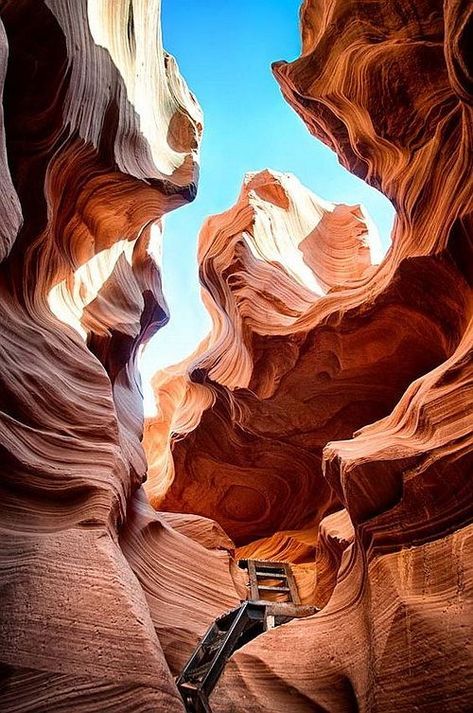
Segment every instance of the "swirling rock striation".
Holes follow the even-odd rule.
[[[159,26],[160,0],[44,0],[1,1],[3,112],[0,116],[1,249],[0,282],[1,359],[0,574],[1,587],[0,630],[1,673],[0,704],[1,711],[183,710],[158,634],[166,625],[155,616],[147,596],[156,602],[170,575],[165,566],[147,583],[146,557],[169,557],[164,546],[157,555],[147,541],[147,531],[164,530],[160,540],[173,541],[174,556],[193,547],[200,559],[228,576],[217,606],[231,606],[237,597],[229,571],[229,555],[195,543],[162,519],[152,526],[153,512],[140,530],[135,517],[137,490],[145,477],[146,463],[142,446],[142,397],[137,365],[138,349],[168,319],[157,262],[163,214],[193,199],[196,190],[198,147],[202,124],[201,110],[179,75],[175,60],[163,51]],[[187,634],[189,648],[208,625],[202,612]],[[125,557],[123,551],[133,537],[144,539],[143,547]],[[206,592],[196,593],[197,609]],[[170,628],[178,626],[178,611]]]
[[[303,55],[295,63],[274,66],[284,93],[315,135],[336,150],[343,164],[390,196],[398,211],[391,252],[371,281],[357,310],[362,315],[366,301],[388,294],[397,276],[416,268],[420,277],[405,282],[407,301],[414,302],[417,288],[439,317],[438,326],[447,346],[445,359],[412,382],[383,419],[369,422],[350,439],[331,439],[324,449],[323,472],[345,508],[356,534],[352,544],[346,539],[340,559],[321,527],[323,557],[324,587],[331,567],[336,575],[333,590],[323,611],[306,624],[294,624],[265,636],[235,656],[215,694],[215,710],[231,710],[236,695],[253,710],[264,711],[287,705],[291,710],[466,711],[473,706],[471,675],[473,652],[468,631],[473,614],[471,469],[472,465],[471,265],[472,227],[472,69],[465,49],[471,38],[471,8],[464,3],[331,3],[306,1],[302,7]],[[437,292],[451,280],[452,312],[441,314],[446,302]],[[409,359],[413,340],[406,339],[403,359]],[[435,288],[429,277],[435,271],[440,279]],[[291,655],[297,645],[297,662]]]
[[[192,361],[157,375],[154,385],[159,395],[159,415],[146,425],[145,444],[149,454],[150,469],[147,487],[153,503],[167,510],[194,512],[217,520],[238,544],[280,531],[314,526],[324,506],[329,509],[333,500],[320,471],[321,451],[327,440],[324,434],[327,422],[337,419],[337,411],[345,408],[350,398],[344,375],[332,386],[326,375],[335,369],[339,348],[332,340],[333,329],[325,332],[325,348],[319,347],[307,326],[300,326],[319,305],[323,305],[340,281],[348,293],[373,270],[370,256],[379,252],[377,235],[369,231],[360,207],[334,206],[315,197],[292,176],[266,171],[247,175],[238,201],[232,210],[209,219],[201,232],[199,250],[200,272],[204,286],[203,297],[213,319],[213,330]],[[325,404],[321,403],[320,393],[306,382],[304,370],[319,372],[318,382],[338,392],[341,399],[337,404],[328,391]],[[191,432],[172,443],[172,460],[166,448],[170,434]],[[300,438],[301,432],[312,433],[311,448]],[[384,400],[383,391],[370,397],[370,401]],[[346,380],[357,379],[356,368]],[[300,388],[305,389],[303,408]]]
[[[426,281],[415,264],[400,265],[387,289],[376,296],[370,292],[379,272],[368,257],[378,255],[377,237],[362,218],[360,209],[324,204],[290,176],[267,172],[248,176],[234,209],[208,220],[201,233],[199,255],[204,298],[214,322],[212,332],[188,362],[156,376],[155,387],[159,396],[160,414],[146,425],[145,444],[150,455],[150,475],[147,487],[154,504],[172,511],[194,512],[218,521],[239,546],[281,532],[316,527],[323,516],[340,505],[341,499],[322,474],[322,450],[330,440],[351,437],[358,428],[388,414],[412,380],[444,360],[460,337],[465,296],[452,267],[439,260],[433,263]],[[357,307],[361,296],[368,295],[361,316]],[[170,433],[179,434],[172,442],[172,460],[168,445]],[[449,321],[453,333],[444,334],[443,325]],[[438,296],[442,302],[441,310],[432,308]],[[423,290],[430,285],[431,302]]]
[[[473,707],[471,622],[473,618],[472,487],[472,247],[473,243],[472,126],[471,5],[459,2],[385,2],[305,0],[301,10],[303,55],[293,63],[276,63],[273,69],[284,94],[314,135],[336,151],[343,165],[389,196],[397,211],[390,250],[378,268],[368,263],[353,232],[337,239],[336,229],[309,245],[302,234],[318,232],[303,190],[289,190],[286,179],[266,173],[248,178],[235,208],[205,224],[200,241],[200,266],[204,298],[213,319],[213,331],[186,365],[156,377],[157,391],[178,389],[179,395],[146,429],[149,444],[157,426],[176,436],[164,450],[155,450],[149,492],[160,507],[197,513],[216,519],[236,541],[239,553],[271,556],[274,552],[305,567],[312,561],[312,593],[304,573],[304,592],[324,609],[314,617],[278,628],[253,641],[234,655],[212,697],[213,711],[389,711],[467,711]],[[339,263],[335,247],[340,244],[351,254]]]
[[[397,210],[392,246],[381,265],[376,233],[362,208],[322,202],[289,175],[267,171],[247,176],[234,208],[207,221],[200,236],[199,259],[204,299],[213,320],[212,331],[188,361],[155,376],[159,415],[146,424],[145,443],[150,462],[147,490],[159,513],[150,508],[141,486],[147,470],[142,445],[142,405],[137,363],[140,347],[168,319],[157,263],[162,215],[195,197],[201,112],[159,39],[159,0],[1,0],[0,46],[3,111],[0,115],[0,273],[1,369],[0,707],[3,711],[184,710],[172,679],[212,619],[245,596],[245,584],[233,557],[275,557],[293,562],[303,601],[323,607],[319,615],[270,631],[236,653],[212,698],[213,711],[465,711],[473,709],[471,622],[473,618],[471,354],[472,336],[472,70],[470,57],[472,8],[463,1],[304,0],[301,15],[303,51],[299,60],[273,68],[284,94],[315,135],[335,150],[344,165],[390,197]]]

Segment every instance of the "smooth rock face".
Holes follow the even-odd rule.
[[[335,206],[322,202],[291,176],[266,171],[246,177],[239,200],[232,210],[209,219],[201,232],[199,250],[200,272],[204,288],[203,297],[213,319],[214,329],[188,367],[189,377],[184,374],[186,364],[156,375],[160,414],[146,425],[145,441],[150,463],[148,489],[153,503],[167,510],[197,513],[217,520],[238,545],[279,531],[313,527],[334,501],[321,472],[320,461],[328,422],[338,424],[338,412],[350,406],[350,380],[359,380],[351,350],[366,349],[366,339],[381,342],[386,332],[385,323],[379,332],[370,324],[365,327],[365,342],[357,346],[349,331],[342,339],[332,328],[322,329],[316,338],[312,328],[331,299],[330,290],[352,269],[354,276],[344,284],[350,295],[372,270],[370,255],[378,251],[378,236],[369,232],[359,207]],[[393,387],[389,384],[365,396],[378,409]],[[167,458],[163,447],[170,432],[180,434],[173,447]],[[355,408],[351,411],[352,426],[342,432],[347,435],[362,422]],[[346,375],[336,362],[342,349],[347,353]],[[343,391],[337,403],[332,396]],[[398,340],[393,332],[393,352]]]
[[[217,610],[231,606],[239,599],[229,572],[229,555],[212,541],[200,546],[147,507],[139,490],[147,469],[142,445],[142,396],[136,360],[140,346],[168,319],[159,270],[152,254],[159,254],[161,215],[193,199],[196,190],[198,146],[202,121],[200,109],[180,78],[175,61],[164,53],[160,40],[159,1],[5,0],[1,3],[0,80],[4,80],[0,138],[1,225],[0,230],[1,407],[0,544],[0,710],[5,711],[119,711],[184,710],[157,633],[167,628],[159,594],[169,577],[166,568],[159,570],[159,558],[192,550],[201,572],[208,566],[222,573],[221,596],[214,599]],[[190,650],[215,615],[212,609],[191,622],[183,636]],[[132,538],[141,538],[143,546],[129,550]],[[173,611],[172,628],[178,628],[179,612]],[[152,547],[153,540],[166,543],[157,552]],[[194,598],[201,607],[202,591]],[[146,581],[151,566],[154,580]]]
[[[377,236],[370,234],[359,208],[325,205],[291,177],[267,172],[247,177],[235,208],[208,221],[201,232],[199,255],[204,298],[213,320],[214,329],[190,362],[157,375],[155,382],[161,408],[159,416],[146,424],[145,445],[150,452],[149,491],[153,504],[167,510],[197,513],[217,520],[238,545],[284,532],[317,527],[322,517],[343,504],[343,493],[329,484],[322,470],[322,452],[329,441],[351,437],[361,426],[387,416],[412,381],[444,360],[461,334],[465,294],[452,266],[441,259],[434,261],[425,277],[416,264],[402,263],[384,291],[374,292],[378,273],[368,257],[377,252]],[[171,432],[178,435],[169,452],[162,447]],[[316,256],[309,267],[303,255]],[[445,323],[454,334],[443,334]],[[346,277],[351,264],[355,276]],[[442,307],[433,307],[440,298]]]
[[[163,215],[195,197],[201,112],[160,41],[158,0],[1,0],[0,235],[1,410],[0,415],[0,710],[9,713],[32,711],[184,711],[173,679],[212,620],[245,596],[245,583],[234,559],[255,556],[292,561],[302,600],[323,608],[319,615],[269,631],[235,654],[212,697],[212,711],[461,712],[473,710],[472,393],[472,250],[473,246],[471,4],[457,0],[306,0],[302,7],[303,54],[295,63],[274,65],[284,94],[314,134],[336,151],[345,166],[387,194],[397,209],[392,248],[381,265],[377,235],[361,206],[332,206],[308,192],[294,177],[269,171],[247,175],[235,207],[206,221],[200,237],[199,260],[205,301],[213,320],[212,331],[189,360],[155,376],[159,414],[145,424],[144,442],[150,464],[146,489],[156,511],[141,486],[147,470],[142,444],[142,397],[137,365],[138,350],[168,318],[157,263]]]
[[[289,178],[266,172],[247,178],[235,208],[208,221],[201,232],[199,260],[205,300],[213,319],[213,331],[188,362],[155,376],[156,394],[166,394],[159,416],[147,423],[145,443],[150,455],[149,495],[158,507],[215,518],[235,541],[240,555],[278,556],[298,564],[304,597],[324,608],[317,616],[269,631],[234,654],[211,700],[213,711],[378,711],[470,711],[473,707],[471,626],[473,621],[472,362],[472,269],[473,197],[472,182],[473,71],[468,50],[473,41],[471,3],[305,0],[301,12],[303,55],[292,64],[278,63],[273,68],[284,94],[315,135],[336,151],[345,166],[385,193],[397,209],[391,250],[377,269],[367,257],[370,233],[361,227],[359,209],[324,207]]]

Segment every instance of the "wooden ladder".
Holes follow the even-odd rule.
[[[249,578],[250,600],[255,601],[260,601],[265,603],[278,601],[282,600],[287,603],[299,606],[301,603],[291,566],[287,562],[269,561],[248,559],[239,561],[239,566],[247,569]],[[276,595],[277,599],[272,599],[270,595]]]

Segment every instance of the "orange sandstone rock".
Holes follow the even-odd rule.
[[[267,171],[247,176],[235,207],[206,221],[200,237],[199,260],[204,300],[214,323],[211,332],[189,360],[155,376],[158,415],[146,423],[144,440],[149,462],[148,492],[154,511],[141,487],[146,473],[140,385],[136,367],[139,348],[168,319],[156,260],[163,214],[194,198],[201,113],[160,42],[158,0],[1,1],[0,50],[3,112],[0,116],[0,320],[2,327],[0,521],[0,707],[2,711],[184,710],[172,678],[213,619],[245,596],[245,580],[233,557],[275,557],[292,562],[302,601],[323,607],[316,616],[275,628],[234,654],[211,700],[213,711],[411,711],[456,713],[473,709],[471,623],[473,619],[472,484],[472,128],[471,6],[459,1],[304,0],[301,12],[303,55],[292,64],[276,63],[274,71],[285,95],[315,136],[335,150],[344,165],[389,196],[397,210],[392,247],[381,265],[376,233],[361,206],[335,206],[315,197],[292,176]]]
[[[322,471],[322,452],[328,441],[351,437],[358,428],[388,414],[411,381],[443,361],[462,334],[465,293],[452,265],[441,259],[434,260],[426,277],[419,269],[421,260],[402,263],[383,292],[374,292],[379,270],[366,263],[366,251],[376,254],[377,238],[361,220],[361,211],[325,205],[290,176],[265,172],[247,177],[239,200],[233,210],[208,220],[201,233],[199,254],[204,298],[214,323],[212,332],[187,363],[156,375],[159,416],[147,422],[145,443],[151,464],[147,487],[153,503],[165,510],[196,513],[217,520],[239,546],[285,531],[316,528],[324,516],[343,504],[342,494],[330,487]],[[320,260],[321,268],[305,263],[301,244]],[[354,277],[347,279],[348,264],[354,268]]]
[[[146,474],[146,464],[142,446],[142,398],[136,358],[141,345],[168,319],[158,266],[152,256],[159,246],[162,215],[192,199],[196,189],[198,144],[201,128],[201,112],[179,75],[175,61],[163,52],[159,27],[159,0],[110,3],[102,0],[2,1],[0,47],[3,112],[0,118],[1,245],[0,284],[1,359],[0,556],[1,607],[0,614],[1,711],[184,710],[156,631],[163,625],[151,614],[147,594],[136,575],[146,568],[146,549],[126,559],[119,541],[132,497]],[[225,592],[217,603],[225,606],[236,598],[225,552],[215,554],[198,546],[228,574]],[[181,542],[187,538],[164,525],[166,536]],[[196,637],[207,626],[207,621],[193,622]]]
[[[322,2],[307,0],[302,6],[303,55],[294,64],[277,64],[274,70],[285,94],[314,134],[333,148],[347,167],[387,193],[398,212],[392,249],[354,308],[361,322],[369,302],[387,299],[415,304],[419,293],[437,319],[438,342],[445,340],[445,357],[410,383],[383,419],[370,419],[350,438],[329,438],[323,454],[323,471],[354,526],[354,540],[329,564],[324,556],[322,579],[329,598],[324,610],[309,621],[294,623],[265,635],[234,655],[213,697],[213,711],[236,710],[235,700],[254,711],[290,710],[295,711],[467,711],[473,707],[471,625],[473,618],[472,490],[472,301],[471,286],[473,193],[471,179],[472,153],[472,69],[466,46],[471,37],[472,6],[464,3]],[[416,348],[410,332],[412,313],[396,326],[404,334],[403,365],[410,361]],[[325,585],[331,565],[336,575],[332,593]],[[329,544],[321,526],[321,543]],[[450,299],[452,311],[442,312]]]
[[[314,135],[336,151],[343,165],[388,195],[397,210],[391,250],[378,268],[370,265],[363,247],[367,231],[341,233],[343,221],[333,221],[332,231],[308,209],[307,195],[270,172],[249,178],[234,209],[209,220],[201,233],[200,268],[205,300],[213,320],[213,331],[178,375],[181,396],[174,409],[168,405],[167,423],[180,424],[166,454],[165,481],[155,502],[170,510],[194,512],[217,520],[245,553],[287,552],[287,558],[302,558],[297,533],[313,531],[313,594],[306,571],[300,587],[324,609],[313,617],[271,630],[234,654],[210,700],[215,712],[241,711],[423,711],[469,711],[473,706],[471,625],[473,618],[472,487],[472,227],[472,69],[468,48],[471,43],[472,11],[469,3],[304,0],[301,12],[303,55],[293,63],[277,63],[273,69],[285,95]],[[343,209],[342,215],[360,220],[358,210]],[[335,260],[337,244],[347,250],[342,261]]]

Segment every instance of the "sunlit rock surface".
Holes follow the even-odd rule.
[[[200,237],[199,260],[204,300],[214,323],[210,334],[188,360],[155,376],[158,415],[145,424],[144,440],[149,462],[146,494],[141,385],[136,366],[140,349],[168,318],[158,266],[163,215],[195,197],[202,115],[161,42],[158,0],[2,0],[0,34],[0,261],[1,384],[0,441],[0,710],[12,713],[31,711],[184,711],[173,679],[212,620],[245,597],[245,581],[234,560],[244,556],[291,561],[302,601],[323,608],[319,615],[267,632],[233,656],[211,700],[213,711],[382,711],[461,712],[473,710],[471,624],[473,620],[472,483],[472,130],[471,5],[460,1],[305,0],[302,9],[303,53],[297,61],[273,68],[284,94],[315,135],[336,151],[345,166],[389,196],[397,211],[392,247],[382,263],[376,231],[361,206],[334,206],[309,193],[293,176],[267,171],[247,175],[235,207],[206,221]]]
[[[145,441],[150,457],[149,494],[156,507],[213,517],[236,542],[238,555],[276,556],[293,562],[303,596],[323,607],[319,615],[265,633],[233,656],[211,699],[214,712],[250,711],[468,711],[473,708],[471,624],[473,620],[472,435],[472,163],[472,9],[470,3],[305,0],[301,13],[303,55],[293,63],[276,63],[274,70],[283,92],[313,134],[336,151],[343,165],[388,195],[397,210],[392,247],[379,267],[360,210],[344,208],[339,214],[318,203],[290,178],[265,172],[247,178],[235,208],[206,222],[200,238],[200,269],[204,299],[214,322],[212,332],[188,362],[155,376],[158,416],[147,423]]]
[[[340,507],[344,498],[327,481],[322,468],[322,453],[328,442],[352,436],[355,430],[388,414],[412,381],[445,359],[463,324],[457,306],[464,303],[463,285],[456,280],[453,267],[438,261],[426,277],[412,265],[401,266],[384,292],[375,294],[373,286],[378,273],[372,262],[378,255],[377,235],[370,230],[360,208],[323,204],[293,177],[267,172],[248,176],[234,209],[208,220],[201,233],[199,255],[204,300],[213,319],[213,331],[188,362],[156,375],[155,385],[160,413],[146,424],[145,443],[149,453],[149,477],[147,488],[153,504],[167,510],[197,513],[216,520],[239,546],[280,533],[316,528],[323,516]],[[442,328],[447,320],[456,333],[445,335]],[[433,309],[436,298],[441,297],[441,307]],[[169,450],[169,434],[177,434]],[[304,255],[311,255],[311,268],[304,259]],[[348,265],[352,265],[353,277],[348,278]]]
[[[169,668],[180,654],[166,655],[173,635],[191,648],[217,612],[239,600],[230,572],[230,540],[205,521],[206,542],[193,542],[193,525],[156,516],[139,489],[147,466],[142,448],[142,397],[137,365],[138,349],[168,319],[158,266],[163,214],[193,199],[196,190],[198,147],[202,125],[201,110],[181,79],[174,59],[163,52],[159,25],[160,1],[4,0],[1,6],[0,56],[3,93],[0,138],[1,225],[0,229],[1,413],[0,501],[0,710],[5,711],[183,711]],[[198,613],[190,623],[179,625],[179,611],[170,607],[179,574],[169,565],[183,550],[182,573],[191,556],[197,577],[190,604]],[[199,581],[210,569],[219,582]],[[201,604],[211,589],[213,608]]]

